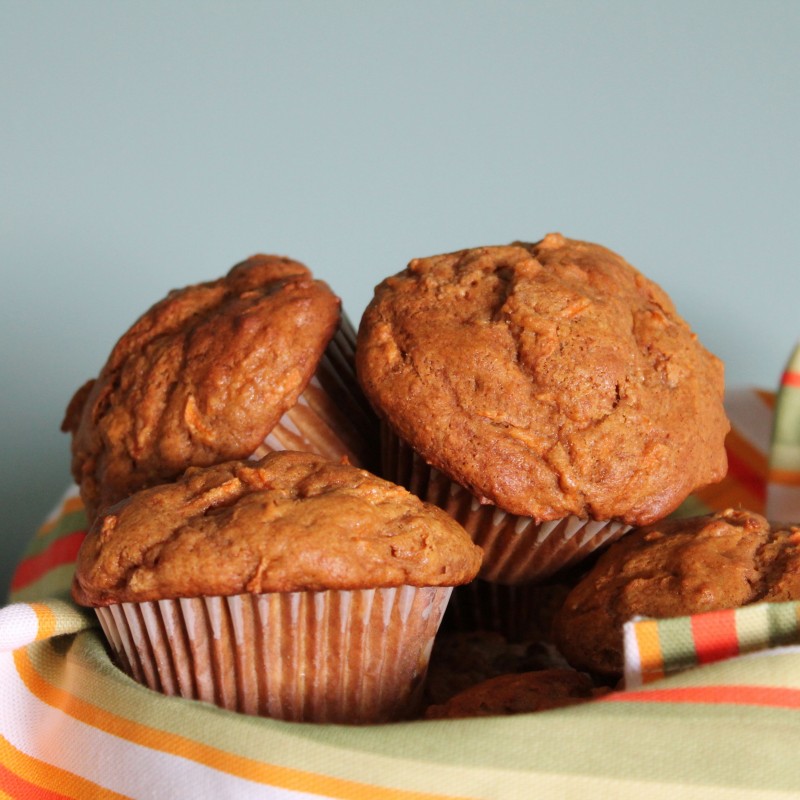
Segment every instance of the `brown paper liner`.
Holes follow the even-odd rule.
[[[484,549],[484,557],[479,577],[489,582],[512,585],[540,581],[581,560],[599,548],[621,537],[631,526],[612,520],[598,521],[571,516],[561,519],[537,523],[530,517],[510,514],[493,505],[482,505],[468,490],[425,462],[412,448],[400,439],[385,424],[381,426],[382,442],[383,476],[407,488],[422,499],[438,506],[447,512],[467,530],[474,542]]]
[[[377,465],[377,447],[379,438],[377,421],[357,383],[354,366],[355,333],[348,319],[343,316],[341,326],[325,350],[315,373],[293,407],[287,410],[251,458],[256,459],[276,450],[298,450],[316,453],[336,461],[344,457],[355,466],[374,470]]]
[[[160,693],[207,701],[230,710],[287,720],[339,723],[375,723],[412,717],[418,713],[421,693],[434,639],[451,592],[451,587],[406,587],[348,591],[276,593],[124,603],[95,609],[120,667],[137,681]]]

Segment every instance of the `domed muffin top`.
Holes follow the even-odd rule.
[[[140,488],[173,479],[191,465],[205,465],[250,455],[305,388],[340,321],[340,301],[322,281],[314,280],[306,266],[287,258],[259,254],[233,267],[225,277],[173,291],[143,314],[119,340],[98,376],[79,389],[70,403],[61,429],[72,433],[72,471],[90,515]]]
[[[404,271],[381,282],[364,315],[358,334],[357,370],[363,389],[382,418],[430,463],[485,502],[540,521],[572,515],[642,524],[667,515],[694,489],[722,478],[727,468],[724,441],[729,425],[723,407],[723,368],[721,362],[702,347],[665,293],[616,254],[601,246],[550,234],[538,243],[476,248],[412,261]]]
[[[570,592],[554,623],[554,631],[559,648],[574,667],[609,675],[620,675],[623,668],[623,624],[637,615],[662,619],[738,607],[760,601],[784,601],[800,599],[800,527],[770,523],[760,515],[744,510],[727,510],[712,515],[663,521],[630,533],[611,546],[592,569]]]
[[[340,590],[416,586],[451,586],[473,580],[479,568],[482,554],[461,526],[436,507],[424,503],[404,489],[349,465],[331,462],[313,454],[279,450],[258,461],[236,461],[204,468],[191,468],[178,481],[141,490],[98,516],[79,552],[72,594],[80,604],[93,606],[171,598],[274,592]]]

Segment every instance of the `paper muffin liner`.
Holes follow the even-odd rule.
[[[631,526],[617,521],[584,519],[574,516],[538,523],[530,517],[510,514],[493,505],[480,503],[468,490],[425,462],[410,446],[394,434],[388,424],[381,425],[383,476],[405,487],[425,501],[435,504],[447,512],[465,528],[475,543],[484,549],[484,557],[479,577],[493,583],[514,585],[543,580],[563,569],[580,561],[599,548],[621,537]]]
[[[275,450],[297,450],[315,453],[336,461],[344,457],[355,466],[374,469],[377,465],[377,448],[378,436],[377,421],[358,385],[354,367],[355,333],[349,321],[344,315],[339,328],[324,352],[315,373],[293,407],[286,411],[261,445],[251,456],[255,460]]]
[[[96,609],[101,625],[120,667],[136,681],[164,694],[206,701],[233,711],[285,720],[337,723],[376,723],[413,717],[418,711],[424,679],[435,636],[451,593],[451,587],[404,587],[345,591],[274,593],[124,603]]]

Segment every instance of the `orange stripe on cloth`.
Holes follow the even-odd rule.
[[[776,393],[773,391],[769,391],[761,389],[756,389],[755,391],[757,395],[764,404],[770,409],[774,409],[776,401]]]
[[[15,592],[36,581],[55,568],[75,561],[80,546],[87,533],[84,529],[55,540],[47,549],[42,552],[22,560],[19,564],[13,576],[11,583],[11,591]]]
[[[691,629],[699,664],[711,663],[739,655],[739,645],[736,625],[735,610],[723,610],[695,615],[691,617]]]
[[[122,800],[123,796],[76,775],[42,761],[20,751],[0,734],[0,790],[15,798],[29,797],[38,800],[81,800],[90,797],[100,800]]]
[[[57,619],[52,609],[43,603],[34,602],[29,604],[31,609],[35,612],[37,619],[37,627],[36,640],[41,640],[50,638],[55,635],[57,624]]]
[[[636,624],[634,628],[640,657],[640,670],[644,683],[656,680],[664,676],[664,668],[663,655],[660,642],[657,620],[645,620]]]
[[[800,689],[766,686],[729,685],[731,686],[708,686],[684,687],[616,692],[600,697],[597,702],[643,702],[666,703],[712,704],[726,704],[783,708],[793,710],[800,710]]]
[[[800,487],[800,470],[793,470],[770,468],[769,477],[770,482],[778,485],[796,487]]]
[[[190,738],[148,726],[118,715],[90,703],[60,687],[50,683],[37,671],[25,649],[14,651],[15,667],[27,689],[42,701],[95,728],[135,744],[197,762],[211,768],[255,783],[346,800],[459,800],[455,796],[388,788],[267,763],[225,751]]]

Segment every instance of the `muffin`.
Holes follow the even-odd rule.
[[[94,607],[120,667],[136,680],[162,693],[208,701],[231,710],[289,720],[349,723],[371,723],[407,717],[416,712],[433,641],[453,585],[472,580],[480,565],[480,550],[446,513],[364,470],[308,453],[281,451],[257,461],[241,460],[187,471],[179,480],[139,491],[97,516],[78,555],[72,595],[79,605]]]
[[[206,466],[234,459],[260,456],[275,449],[307,450],[369,468],[377,451],[377,424],[355,381],[353,359],[355,333],[340,311],[340,301],[323,281],[315,280],[306,266],[287,258],[259,254],[233,267],[224,278],[173,291],[143,314],[118,341],[98,376],[78,390],[69,405],[61,429],[72,434],[72,472],[90,516],[137,490],[174,479],[190,466]]]
[[[727,467],[724,441],[729,425],[723,407],[723,367],[719,360],[703,348],[664,292],[620,257],[601,246],[550,234],[538,243],[476,248],[412,261],[405,270],[381,282],[364,314],[357,337],[356,368],[362,387],[383,422],[383,475],[443,508],[460,521],[486,553],[480,577],[495,583],[512,584],[541,580],[622,535],[630,526],[651,523],[674,510],[694,489],[723,478]]]
[[[429,706],[425,713],[425,719],[452,719],[507,715],[536,712],[578,704],[592,699],[606,692],[605,688],[596,689],[589,676],[573,670],[553,668],[545,670],[501,675],[479,683],[459,693],[443,704]]]
[[[624,667],[623,624],[635,616],[663,619],[738,607],[760,601],[800,600],[800,527],[770,524],[763,516],[744,510],[728,510],[705,516],[665,521],[629,533],[602,555],[592,570],[571,590],[554,621],[554,638],[559,649],[573,667],[613,678],[621,676]]]

